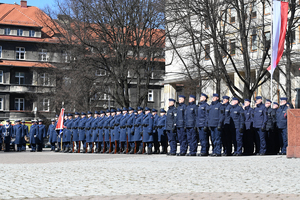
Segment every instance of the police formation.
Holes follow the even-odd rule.
[[[29,132],[25,125],[16,120],[16,125],[12,127],[8,120],[2,128],[3,143],[9,145],[10,137],[15,137],[15,143],[18,147],[17,152],[25,149],[26,138],[31,146],[31,152],[42,151],[42,145],[43,137],[48,137],[51,145],[51,151],[69,153],[108,153],[115,154],[119,153],[128,154],[166,154],[172,156],[217,156],[268,155],[285,155],[287,146],[287,110],[289,106],[286,98],[280,98],[280,105],[267,99],[264,105],[261,97],[257,96],[254,108],[250,107],[251,101],[246,98],[242,107],[238,98],[233,97],[229,104],[229,96],[223,96],[221,103],[218,94],[213,94],[211,105],[207,103],[208,95],[201,94],[199,104],[195,104],[196,96],[190,95],[188,105],[185,104],[185,96],[179,95],[178,101],[179,105],[175,108],[175,99],[169,99],[169,107],[167,113],[164,109],[160,109],[160,117],[157,110],[139,107],[135,111],[133,108],[113,109],[94,113],[90,112],[84,113],[67,114],[64,119],[64,129],[60,132],[55,129],[58,118],[52,120],[47,132],[41,121],[33,121]],[[179,153],[177,149],[178,141],[180,145]],[[198,143],[201,147],[198,153]],[[209,155],[210,146],[212,150]],[[169,145],[169,153],[167,151]]]

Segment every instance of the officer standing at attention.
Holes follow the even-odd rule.
[[[222,105],[219,101],[219,95],[217,94],[213,94],[213,97],[211,105],[208,107],[207,112],[208,112],[207,121],[208,126],[211,131],[211,138],[213,146],[213,154],[212,152],[211,156],[221,156],[221,146],[222,148],[221,139],[221,129],[223,121],[224,115],[224,113],[222,113]]]
[[[186,107],[184,116],[185,128],[189,145],[189,154],[188,152],[187,156],[196,156],[198,143],[197,136],[197,129],[196,124],[197,114],[198,108],[195,102],[196,97],[194,95],[190,95],[189,98],[189,105]],[[187,151],[187,150],[188,149],[184,150]]]
[[[245,124],[245,131],[243,135],[244,153],[244,155],[253,155],[254,149],[254,141],[253,124],[253,117],[252,119],[253,110],[250,106],[251,101],[248,99],[244,99],[244,106]]]
[[[106,118],[105,117],[105,113],[104,111],[100,111],[100,114],[98,118],[99,118],[98,125],[98,140],[96,142],[97,153],[104,153],[103,149],[104,147],[104,128],[103,126]]]
[[[90,149],[92,149],[94,145],[95,146],[95,150],[94,153],[98,153],[99,149],[98,148],[99,132],[98,125],[100,119],[99,117],[100,113],[97,111],[95,111],[94,114],[94,118],[91,124],[91,128],[92,136],[90,144],[91,144],[90,147],[91,145]]]
[[[266,124],[266,154],[271,155],[276,155],[274,151],[275,144],[275,140],[273,132],[274,132],[274,127],[276,120],[276,110],[273,109],[271,105],[272,105],[272,101],[268,99],[267,98],[265,104],[267,115],[267,119],[268,117]]]
[[[37,152],[42,152],[43,146],[44,145],[43,142],[44,137],[46,137],[46,129],[42,119],[39,119],[38,123],[39,123],[38,127],[39,131],[38,133],[39,133],[37,137],[38,137],[38,141],[37,139],[38,142],[36,142],[37,148]]]
[[[160,142],[160,146],[162,147],[162,151],[161,149],[160,154],[166,154],[167,152],[167,140],[165,128],[166,128],[166,111],[162,108],[160,111],[160,116],[157,121],[158,142]]]
[[[66,128],[64,129],[63,140],[64,149],[65,149],[64,153],[67,153],[72,152],[71,145],[72,129],[73,117],[74,116],[70,113],[67,114],[68,119],[65,121],[64,125]]]
[[[129,112],[129,117],[128,117],[126,125],[127,127],[128,142],[129,146],[127,147],[128,149],[128,154],[133,154],[134,152],[134,139],[133,141],[134,133],[134,129],[135,129],[134,125],[136,117],[135,112],[134,114],[134,109],[131,107],[128,108]]]
[[[48,138],[49,136],[49,142],[51,145],[51,151],[55,151],[55,144],[57,141],[57,137],[55,127],[56,129],[55,120],[56,119],[51,119],[51,123],[48,128],[47,133]]]
[[[174,105],[175,103],[175,99],[169,99],[169,108],[167,112],[166,123],[166,129],[165,129],[167,134],[170,147],[170,151],[169,151],[168,155],[173,156],[177,155],[176,154],[177,148],[176,135],[175,131],[176,127],[176,123],[177,109]]]
[[[244,112],[243,108],[238,105],[239,101],[239,99],[233,96],[231,104],[232,106],[230,109],[230,116],[233,122],[232,125],[232,130],[234,130],[235,134],[235,139],[236,143],[234,147],[234,151],[233,155],[236,156],[242,156],[243,138],[244,126],[245,120],[244,116]]]
[[[112,120],[111,120],[109,125],[110,129],[110,138],[111,142],[110,145],[110,149],[112,149],[111,154],[114,154],[115,152],[115,138],[114,140],[115,132],[115,123],[116,115],[116,111],[115,109],[111,109],[111,112]]]
[[[187,106],[186,105],[184,102],[186,97],[183,95],[179,95],[178,98],[178,102],[179,104],[177,108],[176,121],[176,129],[178,138],[180,145],[180,152],[176,155],[179,156],[185,156],[187,153],[188,144],[187,135],[185,127],[185,111]]]
[[[39,133],[39,129],[37,123],[36,125],[36,120],[32,120],[32,127],[31,125],[29,135],[30,139],[30,143],[32,150],[29,152],[35,152],[36,150],[36,138],[38,137]]]
[[[120,117],[120,126],[119,124],[120,130],[120,153],[126,154],[126,149],[128,148],[127,145],[127,121],[129,117],[129,114],[127,114],[128,110],[125,106],[122,111],[122,115],[121,116],[123,117]]]
[[[152,110],[153,122],[153,138],[154,148],[154,152],[152,153],[157,154],[161,153],[160,152],[159,148],[158,135],[157,128],[158,130],[157,123],[159,116],[157,114],[157,110],[153,108]]]
[[[253,115],[253,126],[255,133],[255,149],[256,155],[265,155],[266,153],[266,133],[265,133],[267,118],[267,112],[264,104],[262,104],[262,98],[261,96],[257,96],[256,99],[256,107],[254,108]]]
[[[207,109],[209,105],[207,104],[207,100],[208,96],[206,94],[202,93],[200,97],[200,101],[198,106],[196,122],[196,126],[198,127],[199,137],[201,147],[200,154],[199,152],[198,156],[208,156],[209,146],[209,138],[208,131],[209,131],[206,123],[207,113]]]
[[[28,127],[29,126],[25,125],[25,121],[23,119],[22,124],[23,132],[24,132],[23,136],[24,136],[22,140],[23,141],[22,144],[22,151],[26,151],[26,142],[25,137],[29,137],[28,134]]]
[[[86,117],[86,113],[82,112],[81,114],[81,118],[78,124],[79,132],[79,142],[81,142],[83,148],[81,152],[81,153],[85,153],[86,151],[86,135],[85,131],[87,119]]]
[[[134,133],[134,137],[133,139],[135,143],[136,153],[137,154],[142,154],[143,152],[143,146],[142,141],[143,129],[142,124],[144,115],[143,113],[143,109],[142,107],[138,107],[137,109],[138,115],[137,113],[136,119],[134,125],[135,129]]]
[[[20,123],[20,120],[15,120],[15,125],[13,126],[15,139],[14,143],[17,145],[17,152],[21,152],[22,148],[22,140],[24,136],[24,134],[22,126]]]
[[[276,114],[276,119],[278,130],[279,136],[283,137],[282,138],[282,141],[281,152],[277,154],[282,155],[286,155],[286,149],[288,144],[287,131],[287,111],[289,108],[287,105],[287,98],[285,97],[281,97],[280,100],[280,107],[277,109]]]
[[[111,149],[110,148],[110,129],[109,125],[111,120],[113,119],[111,115],[111,111],[109,110],[107,110],[106,113],[106,118],[103,125],[105,135],[104,139],[105,145],[105,153],[109,153]]]
[[[116,153],[120,153],[120,123],[122,116],[122,109],[118,108],[116,114],[114,122],[114,139],[115,151]]]
[[[146,147],[147,145],[147,153],[148,155],[152,154],[152,150],[153,136],[153,115],[151,113],[151,109],[147,107],[144,108],[145,113],[142,124],[143,128],[143,144],[144,142]]]
[[[78,150],[80,150],[79,144],[80,146],[79,139],[79,125],[80,117],[80,113],[76,112],[73,114],[75,114],[74,118],[75,117],[72,122],[72,129],[73,141],[76,147],[75,149],[74,147],[74,153],[78,153]]]
[[[235,133],[232,129],[231,131],[231,120],[230,115],[228,112],[226,117],[225,113],[230,111],[231,106],[229,103],[229,97],[227,96],[223,96],[222,99],[223,99],[222,106],[222,110],[221,110],[224,114],[224,120],[222,126],[221,138],[222,140],[223,152],[222,156],[231,156],[232,152],[232,139],[233,135],[235,138]]]
[[[88,144],[89,148],[89,149],[88,153],[92,153],[93,144],[92,139],[92,131],[91,126],[94,119],[92,116],[93,113],[90,111],[88,111],[87,114],[87,120],[85,126],[86,142]],[[82,147],[87,148],[87,145],[85,145],[85,146]],[[85,153],[85,152],[86,151],[82,152]]]

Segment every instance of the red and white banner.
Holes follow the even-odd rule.
[[[64,110],[66,109],[62,108],[60,113],[56,127],[56,130],[62,130],[64,127]]]

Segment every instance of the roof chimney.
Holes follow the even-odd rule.
[[[20,4],[21,6],[21,8],[27,8],[27,1],[23,0],[21,0]]]

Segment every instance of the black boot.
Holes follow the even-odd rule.
[[[86,153],[86,149],[84,147],[83,150],[82,149],[81,153]]]
[[[148,148],[147,153],[149,155],[153,154],[152,153],[152,148]]]

